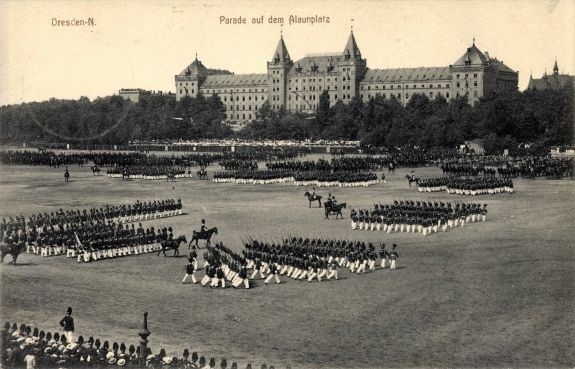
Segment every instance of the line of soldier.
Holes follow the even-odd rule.
[[[488,194],[509,193],[514,193],[513,183],[511,179],[501,178],[479,177],[468,177],[464,178],[458,177],[439,177],[437,178],[429,178],[419,179],[418,184],[418,190],[421,192],[436,192],[445,191],[449,194],[467,195],[472,196]]]
[[[379,181],[376,173],[366,172],[361,173],[355,172],[301,172],[294,175],[294,185],[299,186],[335,187],[367,187],[379,183]]]
[[[117,167],[108,169],[106,172],[107,177],[114,178],[127,178],[134,179],[157,180],[175,178],[173,179],[188,178],[192,178],[192,172],[191,168],[171,166],[138,166],[136,167]]]
[[[193,368],[200,369],[214,369],[216,365],[216,358],[207,359],[194,351],[190,355],[190,350],[186,347],[180,356],[167,355],[165,348],[154,354],[151,349],[147,346],[143,364],[140,363],[140,345],[131,344],[127,346],[124,342],[114,342],[110,345],[109,341],[91,336],[86,340],[81,336],[74,342],[69,342],[64,334],[48,332],[23,324],[19,326],[15,323],[6,322],[0,333],[1,337],[0,366],[8,368],[90,368],[119,367],[138,368],[144,366],[149,368],[168,369],[166,368],[183,369]],[[238,364],[234,362],[228,367],[227,358],[222,358],[218,367],[222,369],[238,369]],[[262,364],[261,368],[275,369],[273,365],[269,366]],[[252,369],[252,364],[247,364],[246,369]]]
[[[463,226],[467,223],[486,220],[487,212],[487,204],[469,203],[451,203],[423,201],[403,200],[399,201],[395,200],[392,204],[375,204],[374,208],[370,210],[366,209],[352,210],[350,215],[352,230],[382,231],[387,233],[398,232],[419,233],[426,235],[437,232],[441,229],[444,233],[449,228]]]
[[[213,247],[208,247],[204,254],[204,268],[205,274],[199,283],[203,286],[208,286],[213,289],[218,287],[226,288],[226,280],[235,288],[242,288],[249,289],[250,287],[248,276],[247,262],[243,256],[231,250],[221,242]],[[194,273],[197,268],[197,255],[194,248],[190,254],[186,268],[186,275],[182,282],[185,283],[188,277],[192,276],[192,283],[197,283]]]
[[[292,182],[294,173],[289,171],[251,170],[237,170],[235,171],[218,172],[214,174],[212,181],[215,183],[224,183],[247,184],[255,184],[259,185],[277,183],[281,183]]]
[[[154,252],[161,250],[160,242],[173,239],[172,227],[164,227],[156,232],[153,226],[144,230],[141,226],[137,229],[132,226],[130,229],[127,224],[125,228],[120,225],[115,226],[114,224],[98,228],[94,230],[86,230],[79,234],[74,235],[74,243],[66,249],[67,256],[72,258],[76,257],[78,262],[89,262],[105,259],[130,256]]]
[[[363,242],[351,242],[343,240],[307,239],[292,237],[283,240],[280,244],[270,243],[262,241],[252,240],[244,242],[245,248],[242,252],[247,260],[247,268],[252,270],[251,279],[255,279],[258,275],[268,283],[275,277],[276,282],[280,283],[279,277],[284,275],[295,280],[319,281],[332,279],[338,279],[338,268],[347,268],[350,272],[359,274],[375,270],[377,259],[377,253],[373,244],[367,245]],[[398,257],[395,243],[390,254],[385,249],[385,244],[380,244],[380,267],[385,269],[387,257],[395,270]]]
[[[28,237],[27,252],[37,254],[44,257],[66,254],[68,258],[76,258],[80,261],[88,262],[88,261],[121,256],[125,256],[158,251],[159,247],[155,243],[165,238],[165,232],[161,229],[157,235],[153,227],[143,229],[141,222],[136,229],[133,223],[130,227],[111,222],[95,221],[97,222],[85,222],[71,225],[64,230],[58,230],[36,235],[36,238]]]
[[[294,161],[274,162],[266,163],[266,167],[271,170],[289,170],[302,172],[309,171],[359,172],[360,171],[377,170],[388,165],[391,159],[371,156],[365,156],[363,157],[350,157],[337,159],[335,158],[331,160],[331,162],[324,159],[320,159],[316,161],[311,160],[301,161]]]
[[[66,210],[60,209],[55,212],[33,215],[27,219],[22,215],[14,217],[4,218],[0,221],[0,235],[4,235],[9,232],[14,233],[20,231],[24,231],[28,228],[41,232],[49,231],[49,227],[58,227],[63,230],[67,224],[72,224],[89,221],[111,221],[124,223],[173,216],[182,214],[182,205],[181,200],[168,199],[143,202],[137,200],[134,204],[110,205],[103,206],[99,208],[94,208],[79,210]]]
[[[497,169],[494,167],[489,167],[484,165],[474,164],[470,164],[455,162],[442,162],[440,166],[442,170],[443,174],[449,175],[462,176],[483,176],[493,178],[497,173]]]
[[[219,162],[220,167],[224,168],[224,170],[258,170],[258,164],[256,160],[225,159]]]

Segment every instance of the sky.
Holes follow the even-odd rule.
[[[429,67],[446,66],[455,62],[475,40],[476,46],[519,72],[519,90],[525,90],[531,73],[538,79],[546,70],[550,74],[556,57],[561,73],[575,75],[575,0],[414,1],[359,0],[311,1],[237,0],[233,2],[215,1],[97,1],[0,1],[0,105],[46,100],[51,98],[76,99],[82,96],[93,98],[115,94],[122,88],[141,88],[151,90],[174,91],[174,77],[197,57],[209,68],[227,69],[236,73],[265,73],[282,32],[290,55],[294,61],[311,53],[342,52],[352,27],[360,50],[369,68]],[[289,16],[308,17],[329,17],[329,22],[289,24]],[[94,19],[94,26],[57,26],[57,20]],[[225,24],[220,17],[235,18],[244,17],[247,24]],[[270,16],[284,18],[284,26],[267,22]],[[264,24],[252,24],[252,19],[264,15]]]

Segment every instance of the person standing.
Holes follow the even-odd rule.
[[[193,284],[197,283],[194,273],[196,267],[194,258],[193,257],[191,252],[190,255],[188,259],[188,263],[186,266],[186,274],[183,279],[181,283],[186,283],[187,278],[191,276],[192,282]]]
[[[66,166],[64,174],[65,182],[69,182],[69,179],[70,175],[67,167]]]
[[[399,257],[399,256],[396,250],[397,245],[395,244],[393,244],[393,248],[391,253],[390,254],[391,265],[390,268],[391,270],[395,270],[396,268],[396,261]]]
[[[68,342],[70,343],[73,342],[74,322],[74,320],[72,316],[72,308],[68,307],[66,316],[64,316],[62,320],[60,322],[60,326],[63,327],[64,333]]]

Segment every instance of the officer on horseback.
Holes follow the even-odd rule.
[[[205,219],[202,219],[201,222],[200,234],[204,235],[204,233],[205,235],[208,229],[205,223]]]

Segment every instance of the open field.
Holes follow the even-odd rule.
[[[244,365],[248,362],[294,368],[443,367],[573,367],[575,363],[575,190],[574,181],[515,180],[516,193],[471,198],[439,193],[422,193],[408,187],[404,178],[409,169],[400,169],[387,178],[389,183],[366,188],[319,189],[322,194],[334,193],[340,202],[347,202],[346,220],[324,220],[322,209],[309,209],[303,188],[286,185],[263,186],[219,184],[191,179],[172,183],[138,180],[126,182],[93,175],[88,168],[71,167],[71,183],[64,184],[62,170],[39,167],[3,166],[0,181],[1,215],[28,214],[66,208],[79,208],[165,198],[181,198],[187,215],[146,223],[173,226],[175,235],[198,229],[201,217],[221,231],[215,239],[240,250],[240,236],[247,235],[273,240],[291,234],[399,244],[399,268],[354,276],[342,271],[341,280],[318,283],[297,282],[283,277],[284,284],[266,286],[258,280],[252,290],[213,289],[181,284],[186,259],[149,254],[81,265],[63,256],[47,258],[24,254],[19,257],[20,266],[1,265],[1,318],[56,331],[67,306],[73,306],[77,334],[136,344],[144,310],[149,311],[150,345],[156,351],[162,347],[177,355],[187,346],[201,355],[229,358]],[[417,199],[479,202],[489,204],[488,221],[431,235],[352,231],[347,217],[351,208],[371,207],[375,201],[388,202],[394,199]],[[420,168],[415,171],[418,176],[440,175],[438,168]]]

